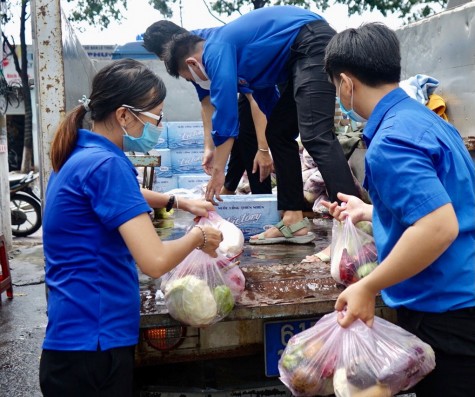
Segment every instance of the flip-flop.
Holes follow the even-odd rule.
[[[304,218],[304,219],[294,224],[287,226],[281,221],[274,226],[284,235],[277,237],[266,238],[264,234],[266,232],[260,233],[255,239],[249,239],[249,243],[253,245],[287,244],[307,244],[313,241],[316,237],[313,232],[309,232],[305,235],[299,236],[295,236],[292,234],[304,228],[310,228],[310,223],[308,218]]]

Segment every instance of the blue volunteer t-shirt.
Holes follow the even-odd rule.
[[[262,111],[268,119],[272,111],[280,96],[277,86],[255,89],[253,90],[242,85],[237,88],[238,93],[244,94],[251,93],[254,99],[257,103],[261,111]],[[206,28],[204,29],[198,29],[190,31],[190,33],[198,36],[206,40],[219,28]],[[210,95],[210,90],[204,89],[193,81],[190,82],[195,86],[200,103],[205,98]]]
[[[46,282],[49,289],[48,302],[48,323],[43,348],[54,350],[75,350],[96,351],[99,345],[102,350],[137,344],[138,340],[140,305],[138,278],[136,265],[118,230],[119,226],[131,219],[150,210],[140,191],[135,168],[120,149],[106,138],[86,130],[79,130],[77,144],[73,152],[59,172],[51,175],[47,186],[43,218],[43,238],[46,263]]]
[[[398,88],[388,94],[377,104],[363,132],[368,149],[365,158],[366,176],[364,186],[368,189],[373,205],[373,229],[380,262],[385,259],[406,229],[425,216],[449,202],[453,205],[459,225],[459,235],[447,250],[433,263],[418,274],[381,292],[387,306],[397,308],[402,306],[416,311],[441,312],[475,306],[475,219],[474,215],[475,201],[475,169],[473,161],[457,130],[431,110],[409,97],[402,89]]]
[[[250,12],[223,26],[213,30],[206,39],[202,59],[207,74],[211,81],[210,98],[215,110],[212,121],[213,125],[213,138],[215,145],[219,146],[229,138],[238,136],[238,120],[237,91],[242,93],[273,89],[280,83],[287,81],[288,77],[286,65],[290,55],[290,49],[302,26],[316,20],[323,20],[321,16],[302,8],[291,6],[274,6],[263,8]],[[261,108],[261,103],[256,100]]]

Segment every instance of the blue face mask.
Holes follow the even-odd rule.
[[[361,116],[353,109],[353,86],[352,84],[351,101],[351,109],[347,110],[342,103],[340,99],[340,95],[337,96],[337,101],[340,107],[342,113],[348,117],[353,121],[363,123],[367,121],[368,120]],[[339,95],[341,90],[341,85],[343,81],[344,80],[341,80],[339,90]]]
[[[159,137],[162,131],[162,127],[159,127],[148,122],[144,123],[143,131],[141,136],[137,138],[129,135],[128,134],[124,127],[122,128],[124,132],[123,139],[123,150],[126,152],[137,152],[146,153],[153,149],[158,142]]]
[[[152,113],[136,109],[128,105],[122,105],[130,111],[132,115],[144,125],[141,137],[136,138],[128,134],[124,127],[121,127],[124,133],[123,138],[123,150],[126,152],[136,152],[147,153],[154,148],[157,143],[163,128],[159,126],[164,114],[156,115]],[[133,112],[135,111],[146,116],[157,120],[156,125],[146,122],[145,123]]]

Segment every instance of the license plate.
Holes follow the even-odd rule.
[[[279,376],[278,366],[278,362],[286,346],[289,339],[293,336],[313,326],[319,318],[308,318],[310,319],[291,320],[270,322],[264,323],[264,335],[265,357],[265,373],[267,377]]]

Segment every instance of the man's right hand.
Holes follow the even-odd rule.
[[[338,199],[342,202],[340,206],[336,201],[332,203],[324,201],[321,202],[323,206],[327,208],[331,216],[340,221],[343,221],[346,217],[350,216],[352,223],[357,223],[361,221],[372,221],[372,205],[367,204],[360,199],[358,197],[341,193],[338,193]]]
[[[212,176],[213,166],[214,150],[208,149],[205,146],[202,162],[202,166],[205,173]]]
[[[218,170],[215,169],[210,180],[209,181],[206,188],[205,199],[210,202],[217,207],[219,201],[223,201],[220,195],[222,188],[224,184],[225,176],[224,171]]]

